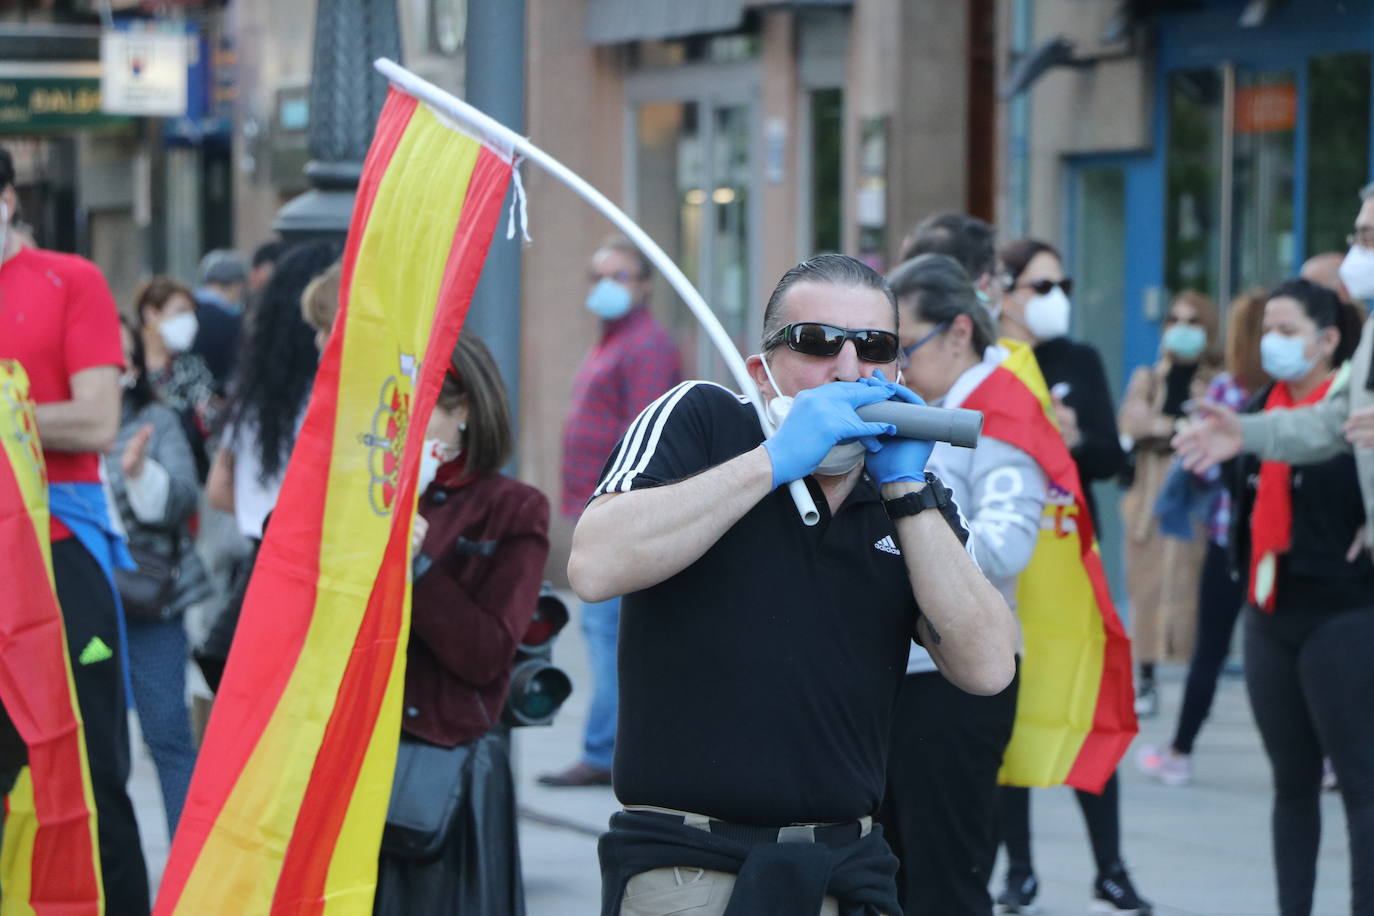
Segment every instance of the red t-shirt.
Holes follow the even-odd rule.
[[[117,307],[103,275],[95,264],[78,256],[29,248],[24,249],[0,266],[0,358],[15,358],[24,368],[30,380],[30,397],[37,404],[72,400],[70,377],[79,371],[101,366],[123,367],[122,345]],[[94,452],[63,452],[43,449],[50,482],[99,482],[99,455]],[[52,536],[55,540],[71,535],[67,528],[54,520]]]

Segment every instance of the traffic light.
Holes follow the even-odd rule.
[[[572,683],[566,673],[552,664],[552,644],[569,619],[567,607],[546,581],[541,588],[534,616],[521,641],[514,658],[508,695],[502,718],[503,723],[511,727],[549,724],[572,691]]]

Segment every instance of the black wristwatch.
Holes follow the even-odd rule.
[[[893,520],[912,515],[933,508],[944,510],[951,504],[951,493],[932,472],[927,471],[924,475],[926,486],[918,492],[910,492],[893,499],[884,500],[883,504],[889,518]]]

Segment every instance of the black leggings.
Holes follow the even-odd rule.
[[[1347,819],[1352,885],[1351,916],[1374,916],[1374,713],[1374,607],[1367,609],[1327,614],[1271,615],[1247,608],[1244,636],[1246,682],[1255,718],[1272,768],[1275,790],[1271,827],[1281,916],[1308,916],[1311,911],[1321,826],[1319,802],[1323,753],[1330,758],[1338,780]]]
[[[1189,668],[1175,735],[1172,742],[1173,749],[1182,754],[1191,754],[1196,737],[1209,713],[1213,702],[1219,677],[1229,651],[1234,626],[1245,599],[1245,584],[1231,577],[1227,549],[1211,541],[1208,545],[1200,580],[1196,645]]]
[[[80,708],[97,816],[97,827],[106,912],[123,916],[138,916],[149,913],[149,885],[134,811],[126,786],[131,768],[127,700],[124,688],[117,613],[110,585],[95,558],[73,537],[52,543],[52,557],[56,592],[61,608],[78,703]]]
[[[1074,790],[1087,828],[1094,858],[1099,874],[1106,873],[1120,862],[1120,793],[1118,776],[1114,771],[1100,794]],[[1000,790],[1000,810],[1002,838],[1008,853],[1008,874],[1017,877],[1033,874],[1030,817],[1030,789],[1004,785]]]

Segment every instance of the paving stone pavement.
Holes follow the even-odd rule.
[[[1163,669],[1160,715],[1142,723],[1142,734],[1122,765],[1123,849],[1139,890],[1156,904],[1157,916],[1273,916],[1277,913],[1269,841],[1270,776],[1240,678],[1224,677],[1210,721],[1205,725],[1195,752],[1195,784],[1186,788],[1166,788],[1136,772],[1133,751],[1143,742],[1163,743],[1171,737],[1181,692],[1182,668]],[[537,785],[537,774],[561,768],[577,759],[589,695],[584,645],[577,629],[576,601],[568,600],[575,619],[557,643],[556,660],[573,678],[577,688],[553,726],[518,730],[515,758],[520,805],[529,815],[521,819],[521,844],[529,916],[569,916],[598,913],[600,890],[595,838],[617,806],[610,788],[553,789]],[[1079,810],[1069,790],[1060,788],[1033,792],[1034,856],[1041,885],[1041,914],[1080,914],[1087,911],[1093,874],[1090,853]],[[1337,794],[1327,793],[1322,801],[1323,831],[1314,916],[1340,916],[1349,912],[1349,856],[1344,817]],[[156,775],[135,731],[134,772],[130,786],[154,883],[160,878],[168,847]]]

